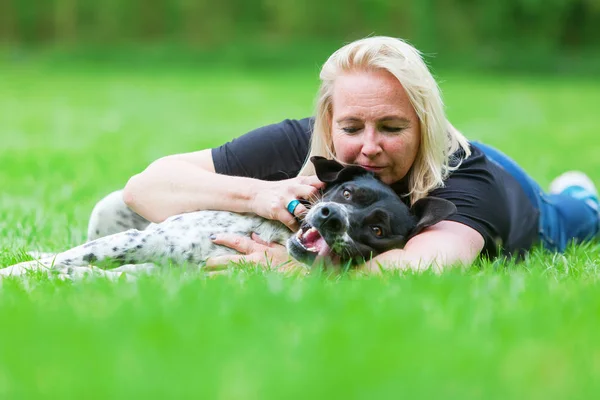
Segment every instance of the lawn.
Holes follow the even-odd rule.
[[[293,278],[246,268],[216,278],[183,275],[175,269],[131,283],[96,280],[73,283],[33,277],[25,281],[8,279],[0,283],[0,396],[4,398],[216,398],[220,399],[309,398],[592,398],[600,394],[600,245],[596,243],[571,248],[564,256],[535,251],[524,263],[481,263],[472,268],[435,275],[389,274],[379,278],[352,275]],[[317,68],[258,70],[210,68],[190,65],[62,64],[23,61],[0,63],[0,267],[23,260],[28,250],[57,251],[84,241],[88,215],[96,201],[160,156],[215,146],[253,128],[287,118],[300,118],[310,114],[317,85]],[[469,137],[495,145],[515,159],[544,186],[565,169],[583,169],[600,185],[600,146],[597,111],[600,100],[600,80],[582,77],[478,75],[437,70],[452,123]]]

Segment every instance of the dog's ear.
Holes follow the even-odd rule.
[[[447,200],[435,197],[426,197],[415,202],[411,208],[412,213],[417,217],[417,224],[410,233],[409,239],[421,232],[422,230],[439,222],[456,213],[457,210],[455,205],[451,202]]]
[[[345,166],[334,160],[330,160],[320,156],[314,156],[309,159],[314,165],[317,177],[323,182],[327,183],[342,182],[353,179],[355,176],[365,174],[371,174],[372,173],[359,166]]]

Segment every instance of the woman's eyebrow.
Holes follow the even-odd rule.
[[[378,119],[378,122],[382,122],[395,121],[408,124],[410,121],[408,118],[400,116],[392,115],[388,115]],[[362,119],[355,117],[342,117],[336,120],[337,123],[350,122],[362,122]]]
[[[410,123],[410,121],[408,118],[399,116],[389,115],[391,116],[385,116],[378,120],[381,122],[394,121],[405,123]]]
[[[337,123],[346,122],[361,122],[361,119],[354,117],[343,117],[336,120]]]

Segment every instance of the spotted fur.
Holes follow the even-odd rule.
[[[29,271],[46,271],[50,273],[57,273],[63,278],[78,277],[87,273],[97,273],[110,277],[118,277],[124,272],[131,274],[138,272],[147,272],[153,269],[153,264],[166,263],[200,265],[209,257],[231,254],[236,254],[235,250],[222,246],[215,245],[209,237],[214,233],[229,233],[248,236],[255,231],[263,240],[284,244],[291,234],[288,228],[278,222],[264,219],[253,214],[241,214],[224,211],[200,211],[173,216],[159,224],[150,223],[128,208],[122,200],[122,191],[112,193],[98,203],[92,212],[88,228],[88,242],[58,254],[0,269],[0,276],[8,276],[21,275]],[[105,261],[116,263],[125,266],[115,269],[105,270],[91,266]]]

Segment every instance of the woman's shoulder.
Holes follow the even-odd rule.
[[[452,169],[444,181],[444,185],[433,191],[438,193],[448,190],[454,191],[459,190],[465,193],[480,193],[484,190],[493,196],[495,191],[503,191],[504,174],[499,169],[474,142],[469,142],[469,147],[470,153],[467,157],[464,150],[460,149],[451,156],[451,161],[450,165]]]
[[[468,156],[466,152],[461,146],[459,149],[449,156],[449,166],[455,170],[463,170],[484,164],[486,164],[487,160],[484,153],[482,151],[477,145],[478,144],[472,142],[468,142],[469,150]]]

